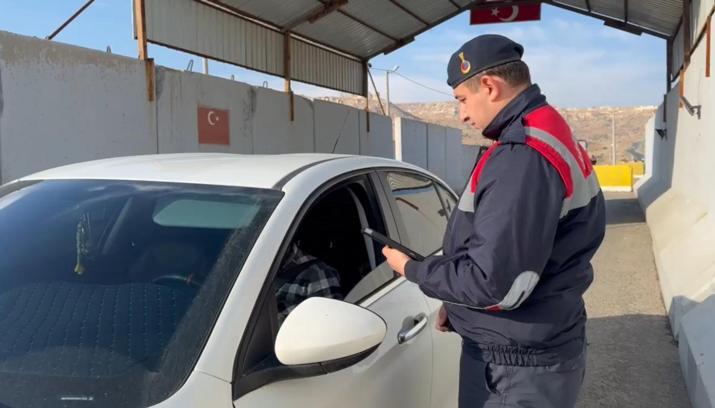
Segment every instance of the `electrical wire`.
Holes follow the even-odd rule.
[[[454,96],[453,95],[434,88],[428,86],[421,83],[402,74],[398,72],[393,71],[392,73],[401,77],[415,84],[424,88],[443,95],[449,96],[450,98]]]

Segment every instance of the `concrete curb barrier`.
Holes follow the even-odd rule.
[[[711,340],[715,338],[715,326],[713,322],[715,315],[715,295],[712,295],[705,301],[695,307],[682,318],[681,339],[679,343],[679,354],[683,373],[689,392],[692,405],[697,408],[706,407],[712,407],[715,400],[715,354]]]

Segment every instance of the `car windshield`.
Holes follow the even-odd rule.
[[[0,406],[19,407],[105,407],[148,406],[164,400],[181,386],[192,370],[232,286],[259,234],[283,193],[262,189],[127,181],[55,180],[49,181],[18,182],[0,187],[0,385]]]

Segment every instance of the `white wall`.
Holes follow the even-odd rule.
[[[403,118],[395,118],[395,157],[399,159],[427,169],[445,181],[459,193],[463,187],[476,159],[478,147],[462,144],[460,130]]]
[[[669,313],[672,328],[679,342],[681,364],[693,405],[697,408],[715,406],[715,353],[712,347],[715,342],[715,251],[715,128],[715,81],[705,76],[706,42],[702,41],[692,54],[691,61],[684,78],[684,95],[692,105],[702,105],[701,117],[689,114],[679,103],[679,85],[675,86],[667,96],[666,107],[662,106],[646,128],[646,160],[647,174],[637,186],[637,191],[652,233],[654,250],[664,302]],[[667,138],[662,138],[654,132],[654,128],[667,128]],[[700,14],[695,21],[702,21],[704,16]],[[713,8],[711,1],[707,13]]]
[[[362,155],[381,157],[395,159],[395,143],[393,139],[393,123],[390,117],[372,113],[369,114],[369,132],[367,125],[367,114],[363,109],[359,113],[360,119],[357,124],[360,130],[360,149],[359,153]]]
[[[157,68],[156,92],[157,96],[156,111],[158,125],[159,151],[163,153],[196,152],[203,151],[241,153],[253,153],[254,147],[252,121],[255,97],[253,87],[239,82],[227,82],[226,80],[197,73],[183,72],[162,68]],[[229,110],[230,146],[204,144],[199,144],[197,133],[198,127],[197,105]]]
[[[144,63],[137,60],[43,40],[0,32],[0,181],[6,182],[40,170],[75,162],[126,155],[206,151],[257,154],[307,152],[331,152],[337,139],[336,153],[359,154],[394,158],[391,118],[371,113],[368,132],[366,113],[360,109],[294,96],[294,121],[289,116],[289,98],[286,93],[220,78],[156,67],[155,86],[156,101],[148,102]],[[199,144],[197,106],[210,107],[229,111],[229,145]]]
[[[156,122],[153,105],[147,101],[144,77],[144,65],[138,61],[51,42],[0,32],[0,97],[3,102],[0,111],[0,177],[2,181],[8,181],[33,172],[68,163],[114,156],[157,153]]]
[[[322,124],[315,129],[316,152],[351,154],[357,154],[360,149],[360,111],[346,106],[330,102],[314,101],[313,105],[316,123]]]

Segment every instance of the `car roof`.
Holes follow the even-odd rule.
[[[250,155],[215,153],[183,153],[181,154],[167,154],[145,155],[105,159],[74,164],[43,171],[25,177],[20,180],[84,179],[93,180],[122,180],[167,182],[248,187],[265,188],[275,188],[303,170],[323,162],[347,158],[358,158],[364,160],[367,167],[392,164],[405,165],[393,160],[360,156],[312,153],[298,154]]]

